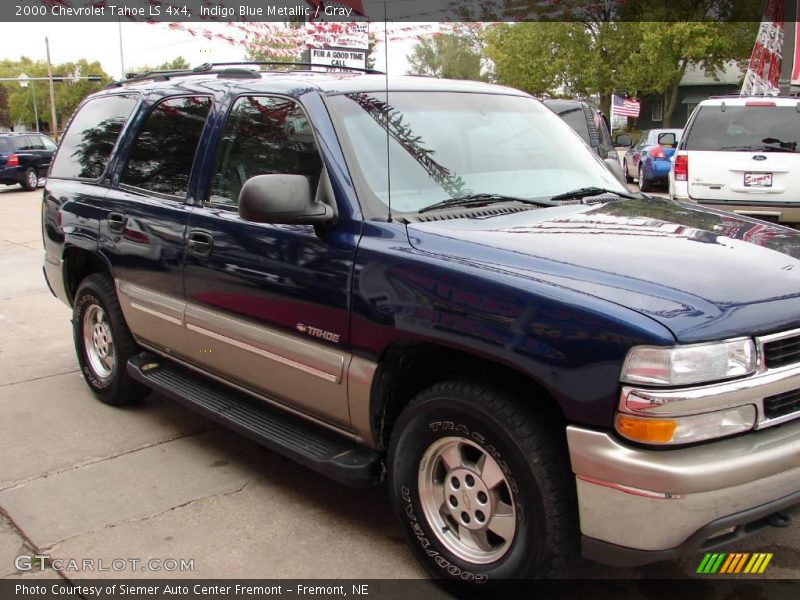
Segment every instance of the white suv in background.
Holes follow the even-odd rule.
[[[718,97],[701,102],[690,117],[674,158],[669,177],[670,198],[694,201],[700,204],[772,221],[800,224],[800,98],[776,97]]]

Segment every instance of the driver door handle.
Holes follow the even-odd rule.
[[[191,231],[188,235],[187,249],[189,253],[197,257],[206,258],[210,256],[213,244],[213,238],[211,234],[203,231]]]

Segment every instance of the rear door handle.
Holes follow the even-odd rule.
[[[109,228],[111,232],[118,234],[122,234],[124,231],[127,218],[123,213],[112,212],[108,214],[107,220],[109,224]]]
[[[191,231],[188,235],[188,252],[196,257],[206,258],[210,256],[213,244],[213,238],[211,234],[203,231]]]

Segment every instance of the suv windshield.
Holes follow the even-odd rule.
[[[600,159],[588,149],[571,128],[540,102],[526,97],[472,93],[436,92],[390,92],[390,103],[384,102],[385,94],[359,93],[331,96],[330,103],[340,120],[357,169],[373,196],[388,206],[390,189],[392,210],[413,212],[449,199],[485,194],[524,199],[544,199],[581,187],[598,187],[626,193],[625,189]],[[387,125],[390,141],[389,161],[387,166]]]
[[[720,106],[706,106],[700,107],[692,125],[685,138],[684,149],[702,151],[748,151],[771,152],[798,152],[798,142],[800,142],[800,115],[794,106],[783,106],[751,107],[726,105],[724,112]]]

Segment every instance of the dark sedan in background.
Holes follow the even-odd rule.
[[[0,184],[9,185],[19,184],[26,190],[30,191],[36,189],[39,179],[47,175],[51,160],[57,146],[51,139],[41,133],[0,133]]]

